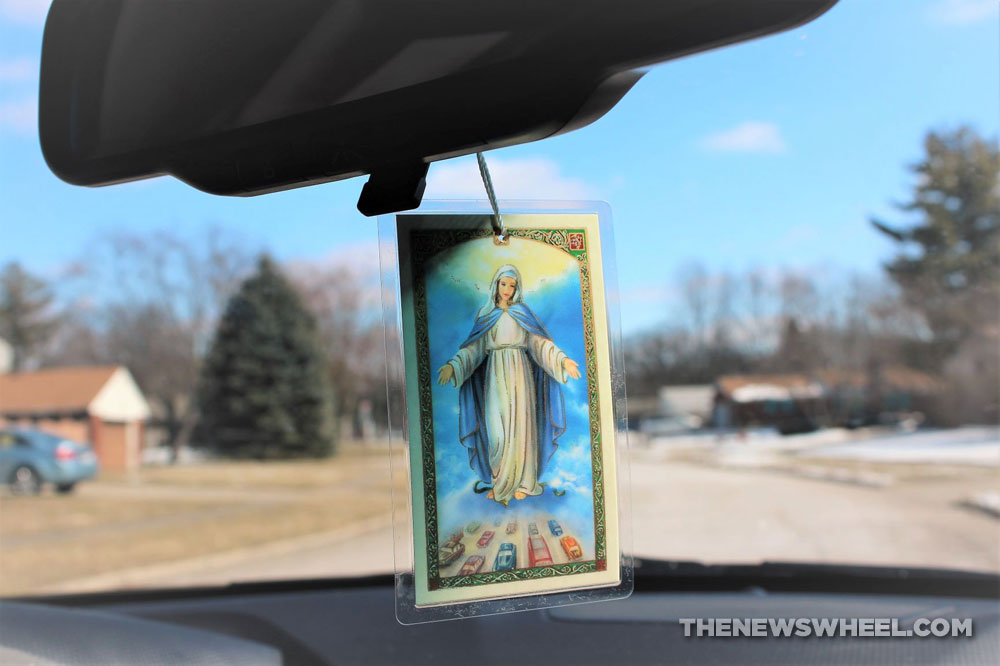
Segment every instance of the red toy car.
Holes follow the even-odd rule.
[[[496,532],[489,530],[484,531],[477,543],[478,547],[482,548],[487,546],[491,542]]]
[[[529,540],[529,566],[531,567],[552,565],[553,563],[549,549],[543,537],[539,536],[532,536]]]

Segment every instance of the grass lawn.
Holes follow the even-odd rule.
[[[36,497],[0,496],[0,595],[16,595],[42,591],[48,585],[114,571],[244,548],[283,539],[332,530],[364,519],[390,512],[390,481],[387,452],[383,450],[350,450],[328,460],[262,463],[258,462],[217,462],[171,467],[146,468],[129,477],[108,475],[79,486],[76,493],[66,496],[45,493]]]

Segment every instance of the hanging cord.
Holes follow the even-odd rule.
[[[507,244],[509,239],[499,210],[496,197],[487,164],[484,156],[482,152],[477,152],[476,155],[481,176],[491,205],[493,210],[493,217],[491,222],[497,244]]]

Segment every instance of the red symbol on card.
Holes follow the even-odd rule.
[[[571,251],[581,251],[585,250],[585,238],[583,233],[577,233],[568,233],[569,247]]]

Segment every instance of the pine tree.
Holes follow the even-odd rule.
[[[899,206],[900,210],[913,216],[913,223],[905,227],[895,227],[877,220],[871,221],[877,229],[898,243],[900,252],[885,268],[900,286],[908,303],[922,313],[934,337],[931,361],[939,363],[973,333],[997,322],[1000,316],[1000,153],[995,142],[980,137],[968,127],[950,132],[929,133],[924,142],[926,157],[912,168],[918,177],[912,200]]]
[[[265,459],[326,456],[332,452],[335,443],[331,396],[323,353],[319,345],[315,321],[298,294],[282,275],[270,258],[260,257],[256,274],[247,279],[228,303],[202,370],[198,395],[203,437],[208,445],[226,456]]]

